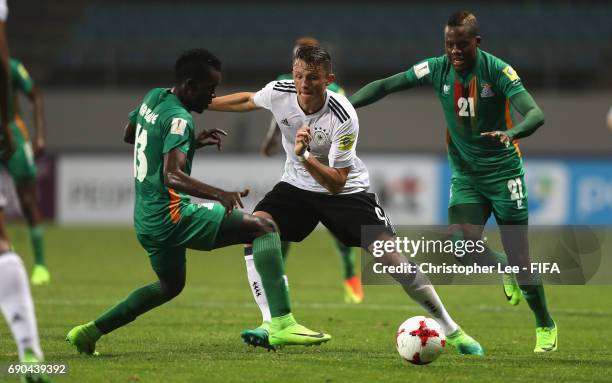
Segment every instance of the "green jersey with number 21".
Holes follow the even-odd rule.
[[[476,63],[471,72],[462,77],[456,73],[446,55],[427,59],[404,73],[412,83],[420,85],[428,84],[433,86],[442,106],[447,126],[447,139],[449,163],[454,172],[464,175],[474,175],[503,180],[510,176],[523,175],[523,169],[520,151],[516,142],[506,147],[497,140],[481,136],[482,132],[501,131],[512,128],[514,124],[509,98],[525,89],[517,73],[507,64],[495,56],[478,49]]]

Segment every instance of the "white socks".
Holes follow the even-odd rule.
[[[460,327],[455,323],[446,310],[435,290],[426,275],[417,270],[414,280],[411,285],[402,285],[407,294],[416,302],[426,310],[440,325],[447,336],[457,330]]]
[[[7,252],[0,255],[0,307],[16,341],[20,360],[23,361],[25,350],[32,350],[38,359],[43,360],[43,354],[40,345],[33,302],[31,296],[27,275],[21,258],[13,252]]]
[[[255,300],[261,312],[263,321],[271,321],[271,315],[268,302],[260,276],[256,269],[253,258],[252,251],[252,247],[245,247],[245,260],[249,284]]]

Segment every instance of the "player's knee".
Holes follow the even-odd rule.
[[[279,230],[278,229],[275,223],[272,219],[260,217],[257,217],[257,231],[256,235],[257,237],[271,233],[277,232]]]
[[[467,251],[470,249],[465,245],[471,242],[471,243],[475,243],[480,240],[480,233],[476,228],[470,227],[473,225],[466,225],[454,224],[449,227],[449,235],[450,239],[453,243],[454,255],[457,260],[462,261],[466,261],[473,253],[473,251]]]
[[[166,282],[161,282],[161,290],[164,297],[169,300],[179,295],[182,291],[185,285],[185,280],[176,280],[178,281]]]

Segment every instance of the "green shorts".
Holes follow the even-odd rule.
[[[230,224],[237,230],[237,222],[242,222],[243,211],[234,210],[231,216],[225,218],[225,209],[220,203],[204,203],[202,204],[189,204],[181,210],[181,218],[167,239],[160,241],[155,235],[147,234],[137,234],[137,238],[148,254],[152,268],[157,273],[165,273],[183,269],[186,262],[186,248],[207,251],[216,248],[217,238],[221,227]]]
[[[462,204],[482,204],[489,205],[494,215],[498,221],[507,222],[513,222],[524,221],[528,219],[528,196],[523,174],[503,179],[488,179],[485,177],[472,177],[459,174],[453,174],[451,178],[451,183],[449,207]]]
[[[17,116],[10,124],[11,129],[15,140],[15,151],[9,160],[7,165],[7,169],[12,178],[17,182],[24,182],[34,179],[37,171],[31,142],[29,139],[29,134],[23,120]]]

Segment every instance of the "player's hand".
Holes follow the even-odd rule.
[[[488,137],[498,140],[499,142],[507,147],[509,147],[512,141],[509,135],[502,131],[493,131],[489,132],[485,132],[481,133],[481,136]]]
[[[216,145],[219,151],[222,146],[221,140],[221,136],[227,136],[227,133],[223,130],[219,129],[215,129],[209,130],[203,129],[196,138],[197,146],[195,147],[200,148],[205,146]]]
[[[226,215],[230,215],[233,212],[234,208],[244,208],[243,202],[242,202],[241,198],[248,196],[250,189],[246,189],[240,192],[236,191],[230,192],[223,191],[218,201],[225,207],[226,211]]]
[[[38,158],[44,154],[46,150],[46,143],[43,137],[37,137],[34,142],[33,149],[35,157],[36,158]]]
[[[298,156],[303,154],[306,150],[312,139],[310,127],[304,126],[297,130],[295,141],[294,152]]]

